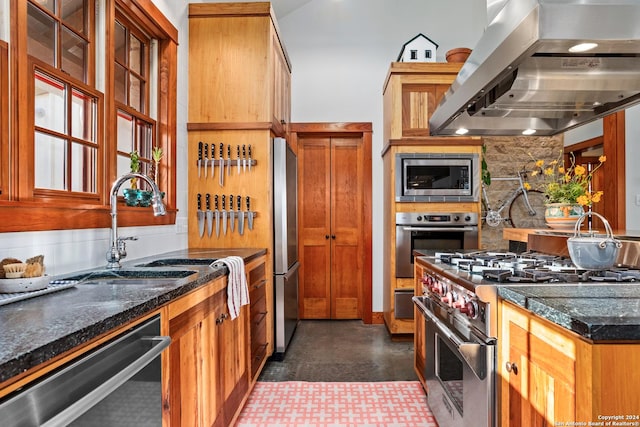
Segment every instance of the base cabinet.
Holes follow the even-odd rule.
[[[622,416],[618,421],[640,423],[640,396],[635,389],[640,380],[640,371],[637,367],[640,360],[640,344],[635,342],[621,343],[594,343],[584,340],[577,335],[508,302],[501,302],[500,307],[500,355],[498,361],[500,392],[500,418],[502,427],[590,425],[605,425],[603,416]]]
[[[255,381],[268,356],[267,351],[269,344],[267,332],[267,317],[269,314],[266,295],[266,273],[265,257],[262,257],[246,265],[247,279],[249,289],[250,307],[249,323],[250,335],[250,358],[251,380]]]
[[[246,325],[248,317],[248,307],[243,307],[240,316],[233,320],[229,317],[226,301],[226,288],[227,278],[223,277],[215,280],[201,288],[175,301],[168,306],[169,332],[172,342],[168,350],[168,396],[163,407],[169,408],[169,426],[229,426],[238,415],[242,404],[249,391],[249,375],[246,351]]]
[[[425,340],[426,336],[425,325],[425,318],[414,304],[414,336],[414,369],[420,381],[425,389],[426,391],[426,380],[425,376],[426,360],[426,344]],[[423,277],[423,268],[416,264],[414,267],[415,286],[414,295],[423,295],[421,278]]]

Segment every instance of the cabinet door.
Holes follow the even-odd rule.
[[[576,351],[574,341],[553,328],[548,327],[545,322],[503,302],[501,327],[503,333],[500,340],[503,365],[500,369],[502,379],[502,426],[552,426],[576,420]]]
[[[305,137],[299,139],[300,229],[300,312],[302,318],[312,318],[355,319],[362,318],[364,275],[365,244],[363,240],[364,190],[364,161],[365,157],[362,139],[358,137]]]
[[[331,251],[330,236],[331,230],[331,162],[330,139],[319,137],[306,137],[299,140],[298,152],[299,213],[299,259],[300,263],[299,278],[299,312],[301,318],[312,319],[329,319],[331,314],[331,273],[330,269]]]
[[[290,94],[291,90],[290,85],[290,70],[280,44],[277,34],[274,33],[272,45],[273,63],[273,120],[283,126],[283,137],[286,133],[290,120]]]
[[[219,384],[220,360],[218,356],[221,352],[218,336],[218,319],[226,311],[224,290],[211,294],[208,289],[201,289],[169,305],[170,318],[169,327],[172,342],[169,348],[169,380],[170,386],[169,393],[170,417],[172,426],[212,426],[217,418],[223,421],[222,414],[224,401]]]
[[[219,319],[217,324],[218,346],[217,352],[212,354],[214,359],[216,354],[219,358],[218,385],[221,393],[223,404],[224,426],[231,425],[232,421],[239,409],[243,399],[248,392],[249,382],[249,375],[246,339],[246,323],[248,307],[241,308],[241,315],[232,320],[226,315]]]
[[[250,344],[249,344],[251,360],[250,364],[251,374],[251,378],[254,379],[267,356],[268,339],[267,336],[267,317],[269,313],[268,308],[267,310],[265,260],[263,256],[260,261],[252,263],[246,266],[247,270],[248,282],[250,297]]]
[[[426,387],[425,369],[426,365],[425,329],[425,318],[419,310],[414,304],[414,369],[424,387]],[[415,266],[415,288],[414,295],[422,295],[422,281],[423,271],[421,267]]]
[[[444,94],[450,86],[449,84],[402,84],[402,138],[421,137],[429,137],[429,120]]]
[[[363,206],[363,159],[361,138],[340,138],[332,137],[331,142],[331,174],[330,178],[331,206],[331,317],[337,319],[357,319],[362,317],[362,297],[361,293],[363,277],[363,244],[362,240]]]

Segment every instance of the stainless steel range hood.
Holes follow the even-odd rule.
[[[467,135],[521,135],[525,129],[537,136],[554,135],[640,102],[640,0],[509,0],[491,22],[428,123],[433,135],[458,135],[460,129],[468,129]],[[581,53],[570,53],[569,48],[582,43],[595,43],[596,47]]]

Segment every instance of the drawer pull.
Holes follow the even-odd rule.
[[[505,368],[509,373],[513,372],[514,376],[518,374],[518,367],[516,363],[514,363],[506,362]]]
[[[266,283],[266,279],[263,279],[252,288],[254,289],[258,289],[265,285]]]

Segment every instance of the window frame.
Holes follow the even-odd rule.
[[[116,179],[116,145],[112,135],[115,128],[113,81],[113,29],[116,13],[116,4],[158,43],[158,90],[156,128],[156,142],[165,152],[161,166],[162,172],[159,186],[166,194],[167,215],[154,217],[148,209],[126,206],[119,201],[119,226],[163,225],[176,223],[176,143],[177,53],[178,31],[150,0],[106,0],[104,69],[105,81],[102,115],[99,119],[99,144],[102,148],[98,162],[103,164],[97,176],[98,200],[93,202],[88,196],[70,200],[57,194],[35,194],[33,166],[34,162],[34,139],[33,100],[28,97],[34,94],[29,90],[33,80],[32,68],[34,60],[27,55],[27,1],[11,1],[10,6],[11,24],[7,66],[10,77],[0,79],[13,82],[7,89],[7,99],[6,114],[1,115],[8,125],[1,128],[0,139],[5,138],[0,148],[1,173],[8,177],[1,182],[0,207],[0,232],[60,230],[67,229],[108,228],[111,223],[109,200],[111,183]],[[95,44],[95,13],[90,18],[88,33]],[[89,67],[95,68],[95,53],[89,55]]]
[[[4,200],[8,198],[9,191],[8,187],[9,183],[8,178],[9,174],[8,141],[9,137],[8,100],[8,75],[9,71],[8,62],[8,44],[0,39],[0,200]]]

